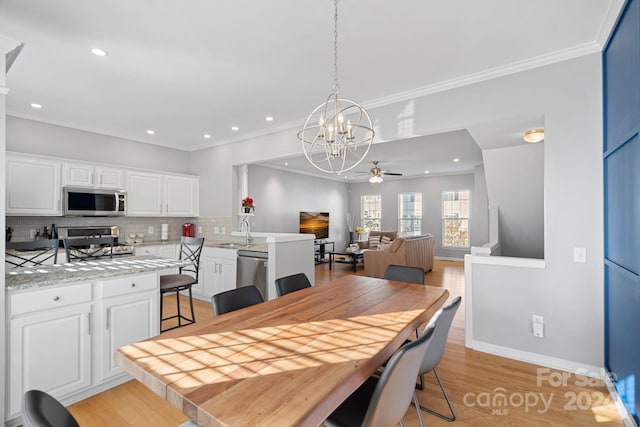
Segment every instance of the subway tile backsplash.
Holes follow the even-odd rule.
[[[196,227],[196,236],[204,236],[207,241],[224,240],[234,240],[230,237],[232,221],[231,217],[165,218],[151,217],[110,217],[106,218],[100,217],[96,218],[90,217],[21,217],[7,216],[6,225],[13,228],[12,241],[26,241],[31,240],[30,230],[40,229],[41,233],[45,226],[49,227],[54,223],[56,227],[63,226],[82,226],[91,225],[108,226],[115,225],[119,226],[123,243],[129,233],[144,234],[144,242],[160,242],[161,224],[168,223],[168,240],[173,241],[179,240],[182,233],[182,223],[194,223]],[[153,233],[149,234],[149,227],[153,227]]]

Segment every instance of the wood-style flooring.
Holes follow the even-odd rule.
[[[438,371],[456,411],[457,419],[453,424],[428,414],[423,414],[427,426],[436,426],[624,426],[609,398],[606,388],[595,381],[558,371],[545,369],[538,366],[471,350],[464,347],[464,306],[462,306],[456,316],[450,332],[446,350]],[[69,408],[81,426],[176,426],[188,419],[179,411],[133,379],[124,384],[75,404]],[[452,297],[462,295],[464,304],[464,268],[461,262],[436,260],[434,270],[425,276],[425,284],[446,287]],[[445,414],[447,407],[433,374],[426,376],[426,390],[417,392],[420,403]],[[327,264],[316,265],[316,283],[323,283],[346,274],[353,274],[350,264],[334,264],[334,269],[330,272]],[[203,319],[213,315],[210,304],[196,300],[196,319]],[[405,422],[407,426],[419,426],[415,408],[411,406],[406,413]],[[166,309],[175,306],[175,299],[165,302]],[[182,306],[186,313],[187,305],[184,301]],[[363,270],[360,266],[357,274],[362,274]]]

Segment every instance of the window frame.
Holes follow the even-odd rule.
[[[423,201],[422,192],[414,192],[406,192],[398,193],[398,234],[404,236],[417,236],[422,235],[423,215]],[[415,216],[402,216],[404,203],[403,200],[403,196],[414,196],[419,201],[413,200],[413,212],[417,212]],[[403,228],[403,221],[410,221],[412,224],[408,227],[413,231],[409,232],[405,232]]]
[[[471,190],[467,189],[461,190],[443,190],[441,193],[441,231],[442,233],[441,244],[443,248],[452,249],[468,249],[471,247],[470,230],[471,193]],[[467,216],[455,217],[445,217],[445,195],[450,193],[455,193],[458,195],[458,199],[454,200],[465,200],[459,198],[460,194],[465,192],[467,196]],[[467,245],[454,245],[446,243],[447,233],[446,235],[447,222],[452,220],[466,221],[467,239]],[[463,240],[459,235],[458,240],[459,241]],[[458,226],[458,230],[462,229]]]
[[[365,232],[376,231],[381,231],[382,209],[382,194],[364,194],[360,196],[360,217],[361,225]],[[372,216],[365,216],[365,211],[364,207],[366,202],[372,202],[370,201],[366,201],[365,198],[377,198],[378,204],[378,211],[370,209],[368,211],[374,212],[378,212],[378,217]],[[371,228],[370,225],[372,223],[377,223],[377,228]]]

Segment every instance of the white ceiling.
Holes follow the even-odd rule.
[[[189,151],[301,125],[309,112],[325,99],[333,84],[333,2],[329,0],[218,1],[206,0],[173,1],[131,0],[0,0],[0,34],[26,44],[7,76],[7,112],[11,115]],[[411,91],[501,70],[521,69],[599,49],[621,8],[622,0],[458,0],[454,1],[404,0],[397,2],[377,0],[341,0],[339,20],[339,63],[341,95],[371,107]],[[366,161],[381,160],[381,167],[394,172],[423,173],[425,167],[435,170],[441,166],[425,164],[439,155],[450,164],[451,134],[414,138],[407,143],[438,146],[441,154],[428,153],[413,166],[390,154],[399,152],[377,143]],[[458,143],[478,155],[478,149],[469,145],[469,134],[464,130]],[[106,49],[110,55],[100,58],[89,53],[92,47]],[[34,102],[44,105],[39,111],[29,107]],[[489,130],[476,129],[481,138]],[[268,114],[276,119],[270,123],[264,120]],[[146,129],[153,129],[156,135],[146,135]],[[369,164],[356,170],[368,170]]]

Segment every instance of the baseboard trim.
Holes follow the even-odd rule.
[[[638,427],[638,425],[633,417],[629,412],[619,395],[615,386],[609,375],[605,375],[604,382],[608,390],[618,412],[625,426],[626,427]]]
[[[464,261],[464,258],[448,257],[434,256],[434,259],[448,261],[460,261],[460,262]]]

